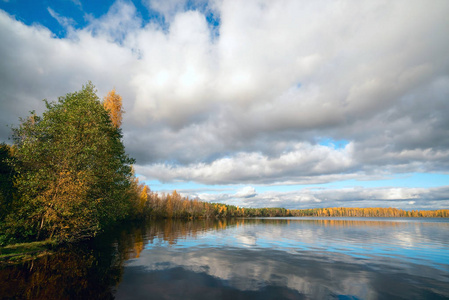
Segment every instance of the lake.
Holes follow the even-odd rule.
[[[257,219],[179,221],[175,220],[148,221],[144,224],[127,224],[87,242],[62,248],[54,254],[15,266],[0,268],[0,298],[55,299],[412,299],[449,299],[449,219],[367,218],[262,218]]]

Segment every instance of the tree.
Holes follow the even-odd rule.
[[[13,180],[14,172],[13,168],[9,164],[9,162],[12,158],[13,153],[13,149],[8,145],[2,142],[0,145],[0,224],[10,210],[10,204],[13,199],[15,190],[13,184]]]
[[[138,178],[134,176],[134,171],[132,168],[132,177],[130,180],[129,197],[131,208],[131,217],[135,219],[140,219],[145,218],[146,214],[148,214],[149,202],[150,201],[149,197],[150,189],[147,185],[143,183],[139,183]]]
[[[113,124],[116,128],[120,128],[122,121],[122,115],[124,112],[122,108],[122,97],[116,93],[115,89],[112,89],[104,98],[103,105],[106,110],[107,110],[111,120]]]
[[[37,239],[52,237],[64,240],[71,240],[95,235],[100,230],[109,224],[127,216],[130,211],[130,203],[127,198],[132,174],[130,165],[134,162],[125,153],[120,129],[114,124],[95,93],[94,87],[90,82],[80,90],[59,98],[58,103],[45,101],[47,109],[40,118],[33,113],[27,119],[23,119],[19,127],[13,129],[13,138],[16,149],[12,164],[16,172],[15,181],[19,196],[13,205],[13,210],[7,217],[8,233],[25,239],[33,237]]]

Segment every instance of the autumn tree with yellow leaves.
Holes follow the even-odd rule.
[[[115,88],[109,92],[104,98],[103,103],[103,105],[105,109],[108,113],[110,117],[111,121],[116,128],[120,128],[120,127],[122,123],[122,116],[124,112],[123,108],[122,107],[122,97],[118,94],[116,92]]]

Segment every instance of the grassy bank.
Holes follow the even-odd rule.
[[[46,241],[41,241],[25,243],[15,244],[5,246],[0,248],[0,265],[9,264],[19,263],[27,260],[46,255],[51,254],[53,250],[57,244],[54,240],[44,240]]]

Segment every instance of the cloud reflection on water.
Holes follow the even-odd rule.
[[[333,298],[344,295],[365,299],[399,297],[407,298],[449,297],[448,241],[444,236],[449,228],[449,223],[395,222],[375,220],[281,220],[255,219],[249,220],[239,220],[215,226],[227,230],[198,230],[187,237],[178,231],[166,231],[162,234],[150,235],[149,241],[139,258],[127,261],[123,279],[116,296],[122,300],[144,278],[168,288],[173,285],[174,269],[179,280],[198,279],[198,282],[190,282],[190,287],[172,295],[204,299],[210,296],[217,297],[216,291],[209,290],[211,284],[221,291],[218,296],[239,291],[240,297],[249,292],[245,297],[263,298],[273,290],[290,297]],[[197,288],[209,291],[198,295]],[[146,292],[154,293],[151,283]]]

